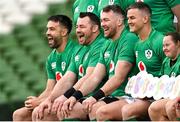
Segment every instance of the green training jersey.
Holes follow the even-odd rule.
[[[77,47],[77,43],[69,39],[65,48],[63,52],[58,53],[56,49],[53,50],[48,57],[46,63],[46,67],[48,78],[48,79],[52,79],[56,80],[56,82],[60,80],[61,78],[65,73],[66,72],[71,60],[72,55],[73,57],[73,51],[74,53]]]
[[[75,73],[78,79],[82,78],[82,76],[83,76],[81,72],[82,72],[81,66],[83,61],[84,57],[88,50],[85,46],[81,45],[79,45],[79,46],[76,53],[74,54],[71,60],[70,66],[68,67],[68,71],[71,71]]]
[[[174,15],[171,9],[175,6],[179,4],[180,4],[180,0],[137,0],[135,1],[140,1],[144,2],[149,5],[152,10],[152,16],[151,18],[152,24],[156,30],[158,30],[160,32],[164,33],[171,32],[175,31],[175,28],[173,24],[174,16]]]
[[[77,20],[79,16],[80,12],[91,12],[97,15],[98,17],[98,0],[76,0],[73,6],[73,21],[75,25],[77,22]]]
[[[126,61],[131,63],[135,65],[135,59],[134,50],[134,46],[138,39],[136,35],[132,33],[131,33],[126,29],[124,29],[120,36],[117,40],[113,41],[112,40],[107,42],[104,47],[101,54],[99,61],[101,64],[105,65],[107,73],[109,76],[110,79],[114,74],[115,72],[115,68],[118,61]],[[125,95],[125,94],[124,90],[128,80],[128,76],[127,76],[125,81],[121,84],[121,86],[112,93],[112,96],[121,96]]]
[[[161,69],[160,75],[167,75],[171,77],[172,76],[176,77],[176,76],[180,75],[180,53],[177,59],[175,64],[171,66],[170,67],[170,63],[171,59],[167,57],[165,59],[163,62]]]
[[[152,30],[149,36],[146,40],[143,40],[143,41],[139,39],[140,40],[136,43],[135,50],[136,60],[136,64],[138,67],[140,71],[146,71],[154,76],[159,76],[161,66],[163,61],[165,57],[163,50],[163,38],[164,36],[159,32],[153,29]]]
[[[108,5],[115,5],[113,4],[119,5],[124,12],[126,12],[127,7],[135,2],[133,1],[135,0],[99,0],[98,9],[99,15],[101,13],[102,9]]]
[[[78,72],[78,79],[82,78],[86,73],[87,68],[90,67],[95,67],[98,62],[99,57],[101,48],[106,41],[106,39],[101,35],[103,34],[99,34],[96,38],[91,44],[82,46],[81,47],[77,52],[72,60],[70,67],[67,69],[77,74]]]

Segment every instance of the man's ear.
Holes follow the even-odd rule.
[[[65,28],[63,28],[61,32],[61,34],[63,37],[67,35],[68,34],[68,30]]]
[[[143,22],[146,23],[150,20],[149,17],[150,16],[144,16],[143,18]]]
[[[98,25],[93,25],[92,30],[92,32],[97,32],[99,29]]]
[[[121,26],[124,22],[123,23],[124,20],[123,19],[119,17],[117,23],[118,21],[118,26]]]

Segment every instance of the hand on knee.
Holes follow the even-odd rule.
[[[99,121],[104,121],[108,119],[106,119],[107,117],[107,110],[106,110],[103,108],[99,108],[96,112],[96,119]]]

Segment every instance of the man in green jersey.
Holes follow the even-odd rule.
[[[177,18],[177,30],[180,34],[180,1],[178,0],[134,0],[137,2],[143,2],[149,5],[152,10],[152,15],[151,19],[152,25],[155,29],[164,34],[166,34],[168,32],[174,32],[175,30],[175,26],[173,24],[174,16],[178,17]]]
[[[44,102],[40,104],[40,106],[33,111],[33,120],[58,120],[58,119],[62,120],[62,118],[58,116],[61,110],[61,107],[65,100],[70,97],[69,95],[73,94],[73,93],[85,79],[87,79],[94,69],[98,61],[99,57],[99,52],[102,46],[105,42],[106,40],[100,32],[100,21],[98,17],[94,14],[89,12],[81,12],[77,22],[76,30],[76,34],[79,42],[82,46],[81,47],[77,52],[72,60],[67,72],[66,73],[62,78],[60,82],[57,83],[52,93]],[[81,114],[83,115],[78,118],[84,119],[86,119],[86,115],[85,118],[84,117],[84,111],[81,110],[83,109],[78,109],[78,115]],[[75,116],[77,116],[77,112],[76,111]],[[75,84],[76,80],[78,82]]]
[[[82,97],[87,95],[93,91],[103,80],[104,77],[108,76],[109,78],[105,84],[92,96],[83,101],[83,107],[88,114],[89,112],[89,116],[91,120],[95,118],[96,118],[96,110],[101,106],[103,106],[111,102],[118,100],[118,98],[117,97],[125,95],[124,90],[125,84],[126,86],[128,76],[131,69],[135,63],[134,46],[137,40],[137,37],[126,29],[124,23],[124,15],[122,10],[119,6],[115,5],[109,5],[103,9],[103,11],[101,15],[101,25],[104,31],[104,36],[110,40],[106,42],[102,49],[99,61],[95,69],[90,77],[88,77],[87,81],[86,79],[80,88],[65,102],[66,109],[70,109],[70,112],[77,106],[78,102],[75,102],[78,100]],[[111,96],[104,99],[98,102],[98,100],[108,95],[112,95]],[[68,111],[64,111],[67,112],[68,114]],[[94,105],[93,107],[91,106]]]
[[[73,21],[75,25],[77,22],[77,20],[79,16],[80,12],[91,12],[97,15],[98,17],[98,0],[76,0],[73,5]]]
[[[63,15],[55,15],[48,18],[47,29],[46,35],[48,40],[48,43],[51,48],[53,48],[53,50],[48,57],[46,63],[46,67],[48,78],[46,88],[38,97],[34,96],[29,96],[25,102],[25,107],[21,108],[17,110],[13,113],[13,120],[16,121],[26,121],[31,120],[31,116],[33,109],[37,106],[50,94],[53,89],[55,85],[61,78],[65,73],[70,63],[71,57],[73,54],[73,49],[74,51],[77,44],[71,40],[69,38],[69,33],[71,32],[72,26],[72,21],[67,16]]]
[[[131,32],[133,32],[137,34],[139,38],[139,40],[136,44],[134,49],[136,57],[136,66],[138,66],[140,72],[141,71],[145,71],[154,76],[159,76],[160,70],[163,60],[165,56],[162,49],[163,45],[162,43],[163,41],[163,35],[159,32],[153,29],[151,25],[151,11],[150,7],[146,4],[142,2],[137,2],[129,7],[127,10],[127,15],[129,27]],[[135,117],[140,118],[146,117],[147,119],[148,113],[148,108],[151,102],[149,100],[143,99],[134,99],[128,103],[127,101],[127,104],[123,106],[120,114],[122,114],[122,119],[125,120],[131,119]]]
[[[162,66],[161,69],[160,75],[167,75],[171,77],[178,77],[176,76],[180,75],[180,35],[176,32],[170,32],[172,33],[167,33],[164,38],[163,43],[163,50],[166,56],[167,56],[164,61]],[[172,100],[168,99],[163,99],[156,101],[151,104],[148,110],[151,120],[156,121],[166,121],[170,120],[171,121],[175,121],[177,117],[179,117],[176,112],[175,105],[178,104],[179,99]]]
[[[114,4],[118,4],[124,10],[126,10],[128,6],[136,2],[143,2],[149,5],[152,10],[152,14],[151,21],[154,28],[160,32],[162,32],[164,34],[168,32],[172,32],[175,31],[175,27],[173,21],[175,15],[177,18],[177,30],[180,34],[180,1],[178,0],[101,0],[99,1],[98,10],[99,14],[103,7],[105,7],[107,5]]]

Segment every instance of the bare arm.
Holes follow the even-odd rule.
[[[63,94],[70,88],[71,88],[76,81],[76,74],[72,73],[74,72],[68,71],[67,71],[64,76],[63,76],[59,82],[58,81],[54,88],[52,92],[48,98],[53,101],[58,97]]]
[[[179,32],[180,34],[180,4],[176,5],[176,6],[172,8],[172,10],[174,14],[177,18],[177,32]]]
[[[88,78],[88,80],[87,78],[79,89],[82,93],[84,96],[88,94],[94,90],[103,79],[105,77],[106,73],[106,69],[104,65],[100,63],[98,63],[95,68],[93,72]]]
[[[110,78],[104,85],[101,89],[105,94],[105,95],[109,95],[110,94],[120,86],[124,81],[130,71],[132,67],[132,64],[126,61],[118,61],[116,66],[115,69],[115,75]]]
[[[56,83],[56,81],[51,79],[48,79],[47,82],[46,89],[39,95],[37,99],[38,105],[49,96],[53,89]]]
[[[95,67],[88,67],[86,71],[85,77],[84,75],[73,87],[77,90],[79,89],[86,79],[88,79],[88,78],[92,73],[94,71]]]

